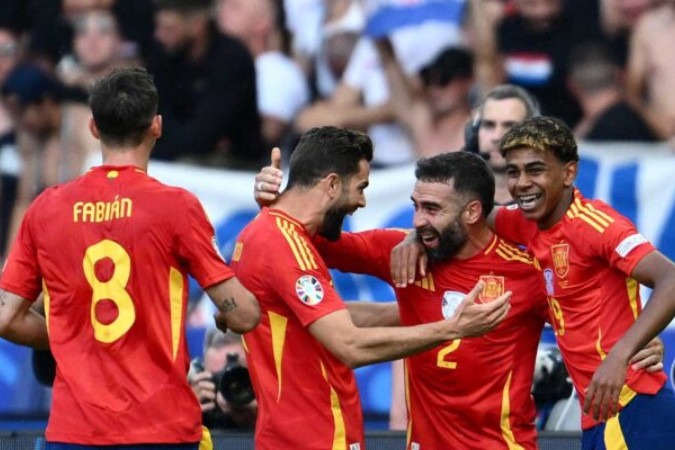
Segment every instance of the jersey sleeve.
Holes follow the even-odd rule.
[[[343,232],[339,240],[332,242],[320,237],[316,239],[317,248],[329,267],[345,272],[364,274],[375,276],[389,283],[392,281],[390,267],[392,249],[403,240],[407,233],[403,230],[393,229],[380,229],[354,233]]]
[[[527,245],[536,230],[536,224],[532,221],[526,219],[517,205],[511,205],[498,209],[495,221],[495,232],[500,236],[517,244],[522,244]]]
[[[307,244],[303,237],[294,235],[286,237],[284,242],[268,250],[274,254],[274,267],[267,267],[265,276],[270,290],[278,293],[280,300],[290,308],[305,328],[318,319],[333,312],[347,308],[345,304],[335,289],[329,274],[326,269],[322,267],[320,257],[312,247]]]
[[[594,205],[596,212],[606,218],[609,224],[598,239],[588,239],[588,248],[592,249],[596,255],[608,262],[610,266],[630,276],[636,265],[649,253],[655,250],[654,246],[641,234],[637,230],[633,223],[610,207],[602,202],[596,201]]]
[[[218,249],[214,230],[201,205],[195,196],[185,191],[182,191],[184,213],[179,213],[180,224],[177,238],[179,255],[187,266],[189,274],[195,278],[202,288],[207,288],[234,276],[234,272],[226,264]]]
[[[31,301],[36,300],[41,290],[41,284],[42,276],[39,267],[36,248],[31,229],[31,224],[36,206],[37,200],[28,210],[23,219],[15,241],[4,267],[0,281],[0,288]]]

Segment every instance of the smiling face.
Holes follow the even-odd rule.
[[[441,182],[427,182],[417,180],[411,197],[415,209],[413,223],[418,237],[425,248],[427,254],[431,261],[442,262],[457,254],[468,240],[468,231],[465,224],[460,220],[465,208],[462,198],[449,183]]]
[[[526,218],[537,222],[539,228],[544,229],[550,228],[561,219],[569,205],[565,194],[571,190],[577,173],[578,165],[576,161],[565,163],[561,162],[551,151],[544,151],[525,146],[508,150],[505,155],[507,164],[506,173],[509,192],[520,207]]]
[[[359,171],[350,177],[343,179],[341,184],[342,188],[340,195],[326,213],[322,224],[318,232],[322,236],[329,240],[335,241],[339,239],[345,217],[352,214],[358,209],[366,206],[365,190],[369,183],[369,163],[364,159],[359,162]]]

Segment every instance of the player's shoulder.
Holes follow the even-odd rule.
[[[582,232],[582,236],[587,233],[590,236],[596,236],[603,233],[613,224],[617,221],[626,220],[623,216],[610,206],[601,200],[595,199],[589,199],[579,196],[575,196],[574,200],[566,212],[567,226],[577,231]]]
[[[496,261],[495,262],[505,267],[510,265],[514,270],[518,271],[526,269],[532,269],[534,266],[534,261],[532,257],[523,246],[513,243],[508,240],[498,236],[493,243],[492,251],[491,253]]]

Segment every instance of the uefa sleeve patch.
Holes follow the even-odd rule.
[[[509,210],[515,210],[519,209],[519,205],[517,203],[513,203],[506,206],[506,209]]]
[[[649,241],[641,234],[633,234],[624,239],[616,248],[615,250],[623,259],[634,249],[640,245]]]
[[[304,275],[299,277],[295,285],[296,293],[301,302],[309,306],[314,306],[320,304],[324,297],[324,290],[321,284],[314,276],[308,275]]]

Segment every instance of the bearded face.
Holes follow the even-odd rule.
[[[445,261],[455,256],[468,240],[468,232],[463,224],[459,219],[459,215],[456,218],[441,229],[435,229],[430,223],[416,228],[416,232],[425,248],[426,253],[430,261],[438,263]],[[423,235],[427,239],[422,239]]]

